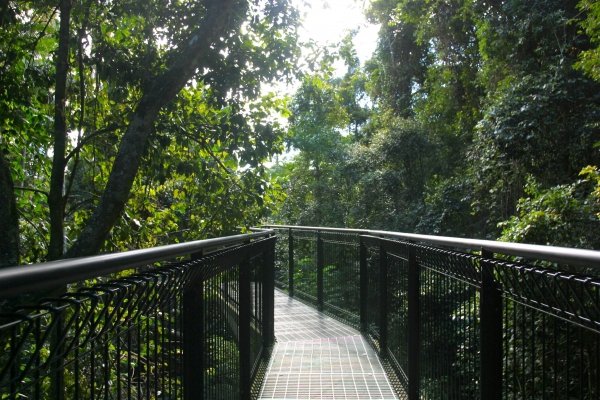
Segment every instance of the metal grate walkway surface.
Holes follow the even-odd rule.
[[[275,333],[277,341],[273,351],[259,399],[282,400],[333,399],[388,400],[397,399],[380,362],[374,350],[370,347],[357,330],[347,326],[290,297],[285,293],[275,290]]]

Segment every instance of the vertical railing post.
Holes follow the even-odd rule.
[[[368,309],[368,283],[367,260],[367,248],[362,237],[363,236],[359,236],[359,257],[360,267],[359,271],[360,287],[360,325],[362,333],[366,333],[368,328],[368,321],[367,317]]]
[[[205,368],[204,363],[205,336],[204,327],[204,280],[202,274],[191,274],[193,278],[186,286],[183,291],[183,378],[184,400],[204,399],[204,372]],[[201,258],[203,254],[199,253],[192,255],[192,260],[197,260]]]
[[[64,310],[60,309],[55,311],[53,318],[56,319],[54,332],[52,334],[51,347],[51,354],[54,359],[51,364],[52,372],[51,384],[52,400],[65,400],[65,385],[64,366],[62,356],[64,349],[64,341],[67,333],[65,330],[65,325],[63,315]]]
[[[323,311],[324,300],[323,285],[323,271],[324,267],[323,246],[322,236],[320,231],[317,231],[317,267],[317,305],[319,311]]]
[[[380,337],[379,340],[380,354],[383,358],[387,356],[388,328],[388,306],[387,283],[387,271],[388,267],[387,258],[387,252],[382,243],[379,247],[380,257],[380,263],[378,284],[379,302],[379,309],[380,313],[379,320],[379,333]]]
[[[481,399],[490,400],[500,400],[502,397],[502,359],[503,355],[502,328],[502,297],[500,289],[494,277],[493,263],[488,260],[493,259],[494,254],[482,248],[481,271],[480,319],[481,323],[480,333],[481,353]]]
[[[274,272],[275,250],[276,237],[272,237],[270,243],[267,247],[264,254],[264,258],[262,290],[263,318],[263,343],[265,347],[271,346],[274,342],[275,337],[274,332]]]
[[[420,395],[420,355],[421,337],[420,316],[421,312],[420,301],[420,270],[417,259],[414,245],[409,243],[408,246],[408,337],[408,369],[407,373],[408,379],[408,400],[418,400]]]
[[[239,346],[240,390],[240,400],[250,400],[251,396],[251,371],[252,367],[251,350],[251,321],[252,305],[251,282],[251,267],[249,261],[245,260],[240,263],[238,277],[239,299],[239,314],[238,325],[239,333],[238,342]]]
[[[294,296],[294,272],[295,274],[294,267],[294,245],[293,232],[291,228],[289,228],[288,235],[288,286],[289,296],[292,297]]]

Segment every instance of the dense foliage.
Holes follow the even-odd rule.
[[[0,10],[0,266],[131,248],[204,237],[233,231],[237,225],[258,222],[271,201],[264,162],[282,149],[282,130],[276,115],[284,110],[284,99],[261,91],[261,84],[290,75],[297,52],[296,39],[297,11],[284,0],[254,1],[239,0],[157,1],[38,0],[24,1],[2,0]]]
[[[291,77],[298,54],[297,35],[298,12],[285,0],[210,0],[161,2],[76,0],[0,1],[0,265],[10,265],[198,238],[233,231],[237,225],[256,223],[270,211],[273,221],[300,224],[361,227],[595,247],[600,247],[598,176],[600,132],[599,9],[597,1],[372,0],[367,17],[381,26],[377,50],[370,61],[362,66],[352,46],[352,32],[334,50],[314,48],[310,72],[300,72],[300,87],[289,106],[284,98],[264,91],[264,82]],[[277,165],[269,172],[264,162],[284,148],[284,138],[297,153],[293,161]],[[344,75],[333,67],[342,62],[347,66]],[[289,127],[280,122],[289,115]]]
[[[303,225],[367,228],[493,239],[600,249],[600,82],[598,72],[599,12],[598,1],[550,0],[371,0],[369,18],[381,24],[377,52],[363,68],[352,63],[352,50],[342,42],[337,57],[348,66],[343,77],[331,72],[329,59],[305,76],[293,100],[289,144],[299,152],[291,162],[276,166],[273,173],[286,190],[287,197],[273,217],[274,222]],[[558,327],[564,320],[539,309],[539,305],[572,296],[555,281],[542,282],[557,275],[556,270],[516,268],[504,264],[492,273],[502,291],[503,396],[516,398],[552,396],[592,398],[594,389],[582,382],[598,370],[595,361],[583,368],[593,350],[591,337]],[[481,264],[465,265],[475,258],[450,256],[444,249],[439,255],[421,253],[416,257],[419,276],[421,391],[422,398],[469,398],[478,396],[480,343],[479,336],[482,290],[471,285],[465,271],[477,280],[483,275]],[[402,351],[407,342],[402,329],[408,319],[402,305],[407,303],[405,253],[387,258],[384,269],[375,255],[366,279],[375,281],[365,301],[376,304],[366,313],[377,326],[382,306],[370,299],[389,290],[388,342]],[[315,253],[297,233],[294,237],[296,293],[312,295],[316,290]],[[331,279],[333,270],[353,267],[345,260],[331,261],[348,251],[336,250],[324,256],[323,279]],[[344,292],[332,290],[324,293],[328,303],[344,308]],[[353,288],[354,271],[332,287]],[[343,240],[337,237],[324,240],[327,246],[338,246]],[[514,301],[509,293],[524,294]],[[573,298],[583,292],[572,288]],[[551,387],[550,375],[559,383]],[[382,280],[377,275],[388,270]],[[582,303],[593,304],[591,297]]]
[[[282,181],[288,196],[273,217],[275,221],[296,224],[358,227],[556,244],[600,249],[598,178],[600,131],[600,87],[598,71],[598,2],[585,0],[503,1],[471,0],[372,0],[368,18],[381,25],[377,51],[364,67],[356,64],[347,40],[340,44],[336,57],[346,63],[348,73],[337,77],[326,61],[305,75],[293,101],[289,144],[300,152],[291,163],[275,167],[274,175]]]

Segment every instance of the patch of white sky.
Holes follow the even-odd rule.
[[[375,50],[380,26],[369,22],[365,16],[365,12],[370,2],[369,0],[292,0],[293,4],[300,10],[301,25],[298,32],[300,43],[313,42],[317,45],[325,47],[338,45],[348,33],[354,31],[353,44],[361,64],[370,59]],[[292,95],[299,86],[298,81],[284,83],[280,82],[263,86],[263,92],[273,91],[279,95]],[[294,149],[288,149],[285,153],[275,158],[274,163],[290,160],[298,152]],[[342,76],[347,70],[342,60],[333,65],[336,69],[336,75]],[[303,50],[298,65],[303,65],[308,54]],[[268,165],[274,165],[271,161]]]
[[[369,59],[376,47],[377,37],[379,26],[368,22],[365,16],[365,10],[369,5],[369,0],[294,0],[295,5],[299,8],[302,19],[302,25],[299,31],[301,41],[312,40],[323,46],[340,43],[345,36],[352,30],[356,30],[357,32],[353,42],[358,56],[362,63]]]
[[[365,11],[369,4],[369,0],[292,0],[292,4],[300,10],[301,25],[298,32],[300,43],[314,42],[318,46],[326,47],[338,45],[349,32],[355,31],[353,42],[358,57],[363,64],[371,57],[376,47],[379,25],[370,23],[366,18]],[[274,90],[281,94],[292,94],[298,88],[299,82],[295,81],[291,83],[278,83],[273,86],[269,85],[264,86],[265,91]],[[345,74],[345,67],[341,59],[335,66],[337,75]],[[299,66],[306,65],[307,50],[303,50],[299,62]]]

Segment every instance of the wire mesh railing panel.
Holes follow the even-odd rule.
[[[420,301],[421,371],[420,391],[422,398],[435,399],[470,399],[479,398],[480,392],[479,384],[481,365],[479,347],[479,296],[475,285],[478,274],[478,260],[473,257],[463,256],[450,251],[418,246],[417,251],[417,261],[420,266]]]
[[[202,256],[195,256],[196,260],[168,264],[98,284],[77,283],[77,290],[27,306],[21,305],[2,310],[0,317],[0,399],[35,399],[59,398],[72,399],[181,399],[185,398],[230,399],[248,398],[260,364],[264,363],[265,347],[272,343],[273,295],[272,268],[274,237],[234,246]]]
[[[357,308],[362,332],[381,356],[400,398],[417,399],[600,399],[600,280],[591,268],[600,266],[600,254],[592,251],[376,231],[361,231],[329,228],[284,226],[278,228],[293,235],[294,277],[300,280],[303,293],[314,305],[349,321]],[[358,247],[349,244],[351,235],[359,235]],[[305,269],[313,274],[308,280],[303,273]],[[302,259],[307,267],[299,268]],[[532,266],[521,260],[531,260]]]
[[[275,284],[279,289],[288,292],[289,282],[290,257],[289,259],[290,250],[289,246],[290,242],[290,234],[286,231],[277,231],[277,237],[275,253],[274,273],[275,277]]]
[[[182,346],[178,334],[181,321],[181,290],[183,282],[182,268],[178,266],[164,267],[160,272],[149,272],[79,290],[56,299],[45,301],[36,306],[19,308],[12,313],[3,315],[0,330],[0,341],[4,347],[0,362],[0,398],[48,398],[63,393],[66,398],[154,398],[158,395],[177,398],[177,393],[182,393],[181,369],[178,364]]]
[[[505,399],[536,398],[581,399],[600,399],[600,281],[595,278],[558,271],[554,269],[504,263],[495,263],[494,270],[503,290],[503,395]]]
[[[320,237],[323,248],[323,294],[324,310],[354,326],[359,326],[360,298],[360,273],[358,236],[354,234],[332,233],[322,233]]]
[[[408,376],[407,376],[408,364],[408,255],[406,249],[399,254],[388,253],[388,261],[387,276],[388,290],[387,290],[389,310],[388,321],[388,354],[395,369],[401,384],[406,389],[408,386]]]
[[[252,309],[250,325],[250,364],[252,369],[251,374],[253,376],[257,373],[264,349],[264,342],[263,338],[264,334],[263,323],[264,314],[263,312],[264,308],[263,299],[264,293],[263,276],[265,272],[263,267],[265,262],[264,257],[261,256],[251,259],[249,266],[251,269],[251,284],[250,288],[251,292]]]
[[[368,248],[366,263],[366,269],[367,273],[366,280],[367,287],[366,308],[366,314],[364,317],[365,325],[365,330],[369,339],[375,347],[379,348],[380,330],[380,324],[382,316],[381,301],[380,293],[379,289],[381,256],[379,247],[374,246]]]
[[[293,264],[294,268],[293,274],[294,294],[306,301],[316,306],[317,302],[317,239],[314,232],[306,232],[300,231],[298,232],[293,232],[294,250]]]
[[[239,391],[240,361],[238,344],[239,338],[239,289],[238,285],[239,277],[239,270],[225,270],[217,273],[204,281],[204,307],[203,318],[205,347],[204,356],[204,398],[238,399],[240,395]]]

